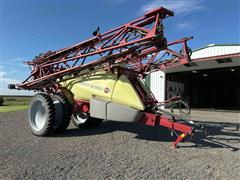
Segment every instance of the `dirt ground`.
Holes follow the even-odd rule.
[[[20,112],[4,113],[0,114],[0,179],[97,179],[231,179],[231,180],[240,178],[240,140],[239,119],[224,118],[220,119],[216,118],[201,119],[201,122],[207,125],[209,133],[206,137],[201,134],[196,134],[192,141],[180,143],[181,148],[175,150],[170,148],[170,144],[173,139],[167,129],[160,127],[148,127],[141,124],[113,122],[107,121],[97,128],[89,129],[77,129],[71,125],[64,134],[51,137],[37,137],[31,134],[27,120],[27,111]]]

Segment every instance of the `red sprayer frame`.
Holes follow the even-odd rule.
[[[189,62],[191,50],[187,46],[187,41],[193,37],[181,39],[170,43],[169,44],[163,34],[164,27],[162,23],[163,19],[175,15],[172,11],[166,9],[162,7],[147,13],[142,17],[106,32],[101,34],[99,28],[93,33],[94,37],[90,39],[67,48],[62,49],[41,54],[31,61],[26,62],[32,71],[29,77],[20,84],[14,85],[9,85],[9,89],[19,89],[43,91],[45,92],[52,93],[60,90],[59,88],[62,78],[67,75],[71,78],[101,69],[108,70],[112,70],[118,66],[120,73],[131,74],[136,74],[139,76],[144,76],[150,72],[160,70],[179,64],[185,64]],[[144,115],[141,121],[148,125],[154,126],[159,125],[166,127],[170,129],[182,132],[174,144],[174,146],[187,135],[191,135],[193,130],[189,125],[175,122],[163,114],[152,112],[144,112]],[[84,111],[89,111],[89,102],[81,101],[77,101],[74,106],[74,110],[81,109]],[[145,92],[135,81],[134,78],[129,80],[138,90],[139,95],[143,96]],[[178,52],[169,48],[171,46],[180,44],[182,45],[182,49]],[[152,104],[157,103],[156,99],[154,98],[149,101],[145,103]],[[126,68],[119,68],[123,64],[124,64]]]
[[[163,32],[164,27],[162,21],[165,17],[173,16],[173,12],[161,7],[145,14],[145,16],[102,34],[100,34],[98,30],[95,33],[96,36],[86,41],[79,43],[68,48],[66,48],[56,51],[51,51],[41,54],[31,61],[26,62],[30,67],[32,71],[30,76],[20,84],[16,85],[16,89],[41,90],[47,90],[57,84],[63,76],[68,75],[74,76],[76,74],[83,73],[87,70],[88,72],[98,68],[104,68],[108,69],[123,62],[128,64],[128,69],[134,70],[144,74],[148,73],[155,70],[160,70],[175,64],[183,64],[189,62],[190,59],[189,54],[189,50],[187,47],[187,41],[193,37],[186,38],[169,43],[168,44]],[[182,52],[180,53],[172,50],[168,47],[176,44],[182,44]],[[166,54],[171,54],[172,58],[165,60],[161,59],[157,59],[160,52],[164,52]]]

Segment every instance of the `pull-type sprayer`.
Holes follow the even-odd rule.
[[[193,122],[188,120],[177,122],[184,119],[183,115],[177,116],[174,112],[160,111],[158,107],[159,103],[141,78],[152,72],[181,64],[187,64],[190,60],[191,50],[187,45],[187,41],[193,38],[191,37],[182,39],[169,43],[164,36],[164,30],[163,19],[174,15],[175,14],[171,11],[161,7],[144,14],[144,16],[113,29],[104,33],[100,33],[100,27],[93,33],[94,37],[64,49],[42,53],[31,61],[25,62],[31,67],[31,74],[22,83],[9,85],[9,89],[16,89],[33,90],[41,92],[33,97],[29,109],[29,121],[33,134],[40,136],[45,136],[53,133],[65,131],[71,119],[76,126],[79,127],[99,124],[103,119],[116,121],[141,122],[151,126],[161,125],[168,128],[172,131],[179,133],[177,140],[173,143],[173,147],[176,147],[178,143],[187,136],[191,136],[193,132]],[[170,49],[172,46],[182,44],[182,48],[177,51]]]

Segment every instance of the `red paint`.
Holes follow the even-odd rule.
[[[89,104],[83,104],[82,106],[82,110],[84,113],[88,113],[89,111]]]
[[[193,129],[191,126],[181,123],[177,122],[175,122],[169,118],[163,115],[156,114],[144,112],[144,113],[140,121],[140,122],[145,124],[146,125],[151,126],[155,126],[159,125],[167,128],[171,130],[174,130],[178,132],[181,132],[182,134],[178,136],[175,142],[173,142],[173,147],[176,147],[178,143],[182,141],[187,135],[192,135]]]
[[[74,103],[73,110],[71,111],[76,112],[82,112],[89,113],[90,111],[90,106],[89,101],[83,100],[78,100],[80,99],[76,100],[75,101],[75,105]]]
[[[144,112],[144,113],[141,120],[139,121],[149,126],[153,126],[157,125],[157,121],[159,120],[159,116],[158,116],[155,114]]]
[[[149,94],[136,77],[141,77],[151,72],[182,64],[188,63],[190,60],[187,43],[192,37],[182,39],[169,43],[164,35],[162,23],[163,19],[173,15],[173,12],[161,7],[147,13],[142,17],[104,33],[98,34],[90,39],[66,48],[55,51],[50,51],[39,56],[27,63],[32,71],[29,77],[20,84],[13,86],[18,89],[35,90],[39,90],[50,93],[60,91],[61,86],[59,82],[66,76],[74,78],[98,70],[103,70],[115,72],[116,69],[118,74],[126,74],[146,107],[150,107],[157,102],[154,96]],[[176,122],[160,114],[156,114],[148,112],[143,112],[144,114],[141,121],[147,125],[152,126],[159,125],[187,134],[192,134],[192,129],[190,126]],[[90,113],[89,101],[83,100],[76,100],[73,106],[73,112],[83,112]],[[160,52],[171,55],[174,57],[163,60],[157,58]],[[173,50],[169,48],[173,45],[182,45],[182,53],[178,53],[178,50]],[[107,94],[110,90],[107,86],[103,91]],[[125,68],[120,67],[119,63],[125,63]],[[181,138],[176,141],[175,146],[181,139]],[[93,61],[91,57],[97,58]]]
[[[40,90],[44,90],[44,89],[58,83],[65,75],[73,76],[80,72],[87,69],[87,72],[80,75],[89,73],[94,68],[99,67],[102,69],[109,70],[114,66],[112,65],[123,61],[128,64],[127,69],[137,72],[140,75],[148,73],[149,71],[153,71],[179,64],[187,63],[190,59],[187,50],[186,42],[193,37],[178,40],[174,42],[169,43],[168,44],[163,32],[162,24],[162,20],[169,16],[173,16],[173,12],[161,7],[147,13],[142,17],[111,30],[105,33],[100,34],[86,41],[74,45],[70,47],[61,49],[57,51],[50,51],[37,57],[32,61],[26,62],[32,70],[31,75],[24,81],[20,84],[16,85],[16,89]],[[173,59],[158,63],[157,56],[161,51],[164,51],[175,56]],[[176,44],[182,44],[183,48],[183,54],[178,53],[170,49],[169,47]],[[88,60],[93,54],[96,59],[94,60]]]
[[[110,90],[107,86],[106,88],[105,86],[104,91],[106,93],[110,92]]]
[[[144,89],[142,85],[139,81],[135,75],[135,77],[133,76],[129,76],[129,79],[133,86],[136,90],[140,98],[145,105],[147,105],[153,103],[157,103],[157,101],[153,94],[151,93],[149,92],[151,92],[150,89],[148,93],[145,89]]]
[[[166,127],[170,129],[171,129],[187,134],[192,134],[192,130],[193,130],[191,126],[176,122],[173,122],[170,118],[166,118],[168,117],[162,115],[160,119],[159,125]]]

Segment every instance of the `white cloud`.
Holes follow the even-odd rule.
[[[3,71],[0,71],[0,84],[4,86],[5,85],[10,84],[14,84],[19,83],[19,80],[14,79],[6,77],[6,75],[7,73]]]
[[[26,65],[21,62],[25,60],[25,58],[17,57],[17,58],[6,60],[1,64],[0,69],[0,95],[31,95],[35,94],[31,91],[27,91],[21,90],[22,91],[16,90],[9,90],[8,88],[8,84],[17,84],[22,82],[23,81],[18,79],[22,79],[22,73],[29,71],[29,70]],[[17,75],[16,73],[19,73],[21,70],[21,75]],[[22,72],[23,67],[24,67],[24,71]]]
[[[176,1],[168,0],[153,0],[155,1],[150,1],[150,2],[142,6],[141,11],[141,13],[145,13],[146,12],[162,6],[170,10],[174,11],[174,13],[179,14],[186,14],[196,10],[202,9],[203,7],[201,1],[197,0],[174,0]]]
[[[20,57],[10,60],[12,62],[19,62],[23,61],[23,58]]]
[[[19,64],[22,64],[24,60],[25,61],[26,61],[25,58],[19,57],[16,58],[2,61],[4,62],[2,63],[5,64],[17,64],[15,63]]]
[[[180,29],[191,29],[195,27],[189,22],[180,22],[177,24],[177,28]]]
[[[5,74],[5,72],[1,71],[0,72],[0,78],[2,78]]]
[[[129,0],[113,0],[115,1],[109,0],[111,1],[105,1],[105,3],[112,5],[116,5],[129,2]]]
[[[1,71],[0,72],[0,95],[31,95],[35,94],[31,91],[27,91],[11,90],[8,89],[8,84],[16,84],[22,82],[16,79],[11,78],[6,74],[10,74],[14,72],[5,73],[7,72]]]

